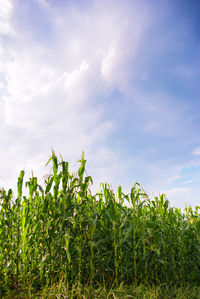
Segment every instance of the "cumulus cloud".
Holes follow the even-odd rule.
[[[146,20],[143,13],[134,11],[135,22],[131,19],[133,15],[129,11],[130,2],[126,7],[120,2],[113,7],[113,2],[102,3],[96,2],[85,11],[74,5],[63,7],[56,6],[45,1],[35,1],[22,5],[16,2],[2,0],[0,9],[1,25],[0,71],[2,76],[1,87],[1,117],[0,131],[3,136],[1,152],[3,157],[1,165],[1,182],[8,183],[21,167],[30,168],[34,167],[37,173],[42,171],[38,169],[50,150],[51,146],[60,152],[64,152],[69,159],[75,158],[84,148],[91,157],[99,157],[99,153],[111,157],[107,163],[105,159],[103,163],[112,165],[116,154],[106,146],[106,139],[115,126],[113,121],[104,117],[106,107],[96,102],[95,98],[103,96],[110,89],[116,87],[121,88],[129,75],[127,66],[131,55],[133,56],[145,28]],[[132,26],[131,43],[126,43],[125,36]],[[6,33],[7,39],[2,38]],[[136,1],[135,6],[136,10],[138,5]],[[97,150],[97,156],[93,155]],[[105,170],[108,174],[108,166]]]

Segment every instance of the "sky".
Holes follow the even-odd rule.
[[[53,148],[57,155],[61,154],[65,161],[69,161],[72,169],[76,169],[83,150],[87,161],[87,173],[93,177],[94,184],[93,191],[98,190],[100,182],[108,182],[115,191],[120,184],[125,193],[129,193],[133,184],[138,181],[150,197],[164,192],[172,207],[184,208],[185,203],[194,207],[200,203],[200,0],[194,0],[84,0],[58,0],[0,0],[0,187],[15,189],[20,170],[24,169],[28,180],[32,172],[42,181],[44,176],[49,171],[45,166]]]

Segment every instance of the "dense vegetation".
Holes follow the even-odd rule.
[[[59,162],[53,151],[49,161],[53,163],[53,170],[45,182],[45,187],[38,186],[37,177],[32,177],[25,184],[29,191],[29,196],[24,196],[22,191],[24,174],[22,170],[18,179],[18,196],[14,200],[12,190],[0,189],[0,295],[10,289],[29,286],[38,290],[51,285],[61,282],[68,286],[77,285],[102,285],[110,287],[118,287],[122,283],[127,286],[145,284],[158,285],[164,283],[180,285],[183,283],[199,285],[200,279],[200,206],[194,209],[186,207],[184,213],[178,209],[169,207],[169,203],[163,194],[150,199],[137,182],[132,188],[130,194],[125,195],[120,186],[116,196],[108,184],[101,184],[99,193],[92,195],[90,191],[91,177],[85,175],[85,167],[86,161],[83,153],[77,175],[70,175],[68,162],[63,161]]]

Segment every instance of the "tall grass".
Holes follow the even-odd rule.
[[[184,214],[178,208],[169,208],[169,203],[163,194],[150,199],[137,182],[132,188],[130,194],[124,194],[120,186],[116,196],[108,184],[101,184],[99,192],[93,196],[90,191],[91,177],[85,175],[85,169],[86,161],[83,154],[77,176],[69,174],[69,164],[63,160],[59,161],[53,151],[48,163],[52,162],[53,168],[52,174],[46,179],[44,188],[39,185],[36,177],[32,177],[25,184],[29,192],[28,196],[23,196],[24,178],[24,172],[21,171],[18,181],[18,196],[14,200],[12,190],[0,189],[0,288],[1,292],[11,288],[28,285],[35,288],[51,285],[61,281],[70,286],[75,283],[80,284],[97,284],[118,286],[122,283],[127,285],[145,283],[191,283],[198,284],[200,280],[200,215],[198,206],[194,209],[186,207]]]

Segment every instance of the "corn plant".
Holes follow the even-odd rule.
[[[39,288],[61,282],[65,283],[70,286],[84,284],[96,285],[100,283],[110,286],[123,284],[158,283],[199,283],[200,277],[200,220],[199,205],[194,209],[186,206],[185,213],[176,208],[171,208],[165,195],[161,194],[150,199],[139,184],[135,183],[129,194],[124,194],[120,185],[116,195],[108,184],[101,184],[99,190],[95,195],[91,193],[90,186],[93,182],[91,176],[85,176],[86,161],[83,154],[79,161],[80,165],[76,175],[69,174],[69,163],[59,159],[53,151],[47,164],[52,162],[52,171],[41,187],[38,183],[37,178],[32,176],[28,181],[24,183],[24,174],[22,170],[17,182],[18,190],[17,199],[14,198],[12,190],[0,189],[0,289],[1,295],[7,289],[24,285]],[[23,195],[24,187],[28,188],[28,196]]]

